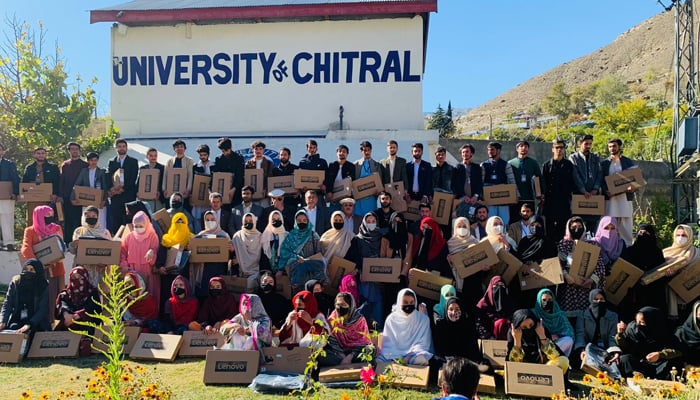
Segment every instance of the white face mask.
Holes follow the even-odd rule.
[[[458,321],[461,316],[461,311],[448,311],[447,314],[449,320],[454,322]]]
[[[501,225],[497,225],[493,226],[493,232],[496,234],[502,234],[503,232],[503,226]]]
[[[145,233],[146,229],[145,227],[135,227],[134,230],[137,233]]]
[[[456,234],[459,236],[467,236],[468,232],[468,229],[463,227],[461,227],[456,229]]]
[[[688,238],[684,236],[676,236],[675,239],[676,243],[681,246],[685,245],[688,241]]]
[[[205,226],[207,230],[212,230],[216,229],[217,225],[217,222],[215,221],[205,221]]]
[[[368,223],[367,226],[368,230],[371,231],[375,230],[377,225],[376,223]]]

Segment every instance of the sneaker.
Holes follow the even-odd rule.
[[[16,251],[15,245],[13,244],[8,244],[5,246],[6,250],[6,251],[10,251],[12,252]]]

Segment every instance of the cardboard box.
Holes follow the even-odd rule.
[[[212,174],[211,191],[216,192],[222,194],[223,204],[230,204],[231,202],[228,195],[233,183],[233,173],[227,172],[215,172]]]
[[[538,198],[542,196],[541,182],[541,178],[537,176],[533,176],[532,178],[533,184],[534,194],[536,198]]]
[[[371,196],[374,196],[383,189],[380,174],[375,172],[370,175],[366,177],[357,179],[352,182],[353,194],[354,199],[360,199]]]
[[[410,271],[412,275],[412,278],[409,283],[409,288],[413,290],[418,295],[432,300],[439,301],[441,288],[445,285],[451,285],[453,281],[449,278],[443,277],[438,274],[431,273],[420,269],[412,268]]]
[[[510,394],[533,397],[544,397],[549,398],[554,394],[558,394],[565,391],[563,373],[559,367],[541,364],[537,364],[517,362],[506,362],[505,369],[505,393]]]
[[[171,194],[177,192],[183,193],[187,188],[187,175],[188,171],[184,168],[166,168],[165,173],[165,192],[169,192]]]
[[[26,358],[74,358],[78,356],[79,347],[81,336],[77,334],[67,331],[50,331],[46,332],[36,332]]]
[[[178,354],[181,357],[206,357],[206,353],[211,350],[222,347],[225,342],[224,336],[219,332],[207,336],[204,331],[188,331],[182,333],[183,343]]]
[[[303,374],[311,355],[311,349],[307,347],[301,347],[297,346],[291,347],[281,346],[283,347],[269,347],[263,348],[263,353],[265,360],[265,364],[260,367],[261,372],[276,372],[298,374]]]
[[[104,191],[101,189],[96,189],[88,187],[78,186],[74,186],[74,196],[79,206],[94,206],[98,207],[102,202],[104,198]]]
[[[479,393],[496,394],[497,392],[496,388],[495,377],[490,375],[481,374],[477,389],[478,394]]]
[[[43,183],[39,184],[31,183],[19,183],[19,193],[17,201],[22,202],[38,202],[47,203],[51,201],[51,196],[53,192],[53,184],[49,183]]]
[[[606,184],[611,195],[614,195],[626,192],[627,188],[631,186],[636,189],[643,187],[646,183],[643,178],[641,168],[631,168],[615,174],[611,175],[605,177]]]
[[[248,288],[247,279],[236,276],[225,275],[220,277],[222,278],[226,284],[227,290],[232,293],[237,294],[248,293]]]
[[[363,282],[374,282],[397,283],[399,282],[399,276],[401,272],[402,264],[402,259],[398,258],[364,258],[363,262],[361,280]]]
[[[0,200],[5,200],[10,199],[13,194],[13,191],[12,182],[8,181],[0,181]]]
[[[450,193],[439,192],[435,191],[433,195],[432,213],[432,217],[438,224],[443,225],[449,225],[453,203],[454,201],[454,195]]]
[[[214,384],[250,384],[258,373],[260,362],[260,353],[256,351],[215,350],[209,350],[206,354],[206,360],[203,379],[205,385]]]
[[[153,214],[153,220],[159,225],[162,234],[166,234],[171,224],[171,218],[165,208],[159,210]]]
[[[125,326],[125,340],[123,346],[122,353],[128,355],[131,351],[136,343],[141,331],[141,328],[137,326]],[[92,346],[92,353],[99,353],[100,350],[107,351],[107,347],[103,344],[96,340],[94,340]],[[106,341],[106,337],[100,331],[96,329],[95,332],[95,336],[98,338]],[[105,328],[109,330],[109,327]]]
[[[194,238],[189,241],[188,247],[190,251],[190,262],[198,263],[217,262],[227,262],[229,259],[229,253],[228,244],[231,242],[225,238]]]
[[[137,195],[137,198],[143,200],[157,200],[158,198],[157,194],[160,190],[159,184],[160,176],[160,170],[153,168],[154,169],[139,169],[139,183]]]
[[[338,293],[338,289],[344,276],[355,272],[356,268],[355,263],[333,255],[327,266],[327,275],[329,279],[329,284],[325,286],[324,291],[330,295],[334,296]]]
[[[171,271],[179,269],[182,262],[182,257],[184,256],[184,252],[180,250],[180,245],[177,245],[167,249],[166,254],[166,259],[163,266],[166,270]],[[154,273],[158,268],[154,265]]]
[[[543,260],[541,265],[537,265],[536,263],[528,263],[529,269],[525,272],[519,271],[518,275],[520,282],[521,290],[527,290],[538,289],[563,283],[563,276],[559,258],[556,257]]]
[[[339,181],[335,181],[333,185],[333,201],[338,201],[342,199],[347,198],[352,196],[352,180],[349,176]]]
[[[285,176],[267,177],[267,188],[268,192],[277,189],[284,191],[286,195],[293,195],[298,193],[294,185],[294,175],[289,175]]]
[[[503,368],[505,365],[507,353],[507,340],[498,340],[480,339],[480,347],[482,351],[483,357],[495,368]]]
[[[396,377],[394,384],[394,386],[415,389],[427,389],[429,376],[429,366],[401,365],[395,363],[391,363],[388,368],[395,373]]]
[[[579,240],[576,243],[572,257],[572,264],[569,270],[569,275],[572,276],[580,283],[589,278],[593,275],[599,258],[601,248],[597,245]]]
[[[114,240],[108,240],[88,238],[81,238],[77,241],[76,260],[76,265],[91,264],[118,265],[120,261],[121,242]]]
[[[64,218],[63,205],[62,203],[53,203],[52,205],[55,209],[57,218],[59,222],[64,222]]]
[[[499,272],[506,284],[511,284],[510,283],[520,270],[523,264],[523,262],[515,256],[505,249],[500,249],[497,254],[498,259],[501,261],[502,267]]]
[[[618,305],[624,298],[627,294],[629,289],[635,286],[644,273],[645,272],[625,260],[619,257],[612,267],[610,275],[606,279],[605,292],[607,301],[613,304]]]
[[[391,194],[392,198],[391,208],[398,212],[405,212],[407,209],[407,203],[404,197],[405,193],[404,185],[402,181],[392,183],[386,184],[385,183],[384,190]]]
[[[291,285],[289,275],[284,275],[276,280],[276,285],[275,287],[277,292],[287,299],[291,300],[292,297],[291,292]]]
[[[404,217],[409,221],[418,221],[421,219],[420,214],[420,202],[416,200],[411,200],[413,201],[408,202],[406,207],[406,211],[404,213]]]
[[[325,170],[312,170],[296,169],[294,172],[294,187],[297,189],[320,189],[323,184],[325,177]]]
[[[264,171],[261,169],[254,169],[250,168],[244,170],[244,185],[248,185],[254,188],[253,199],[262,199],[266,197],[265,185],[264,176]]]
[[[124,181],[124,170],[122,169],[118,169],[113,173],[112,178],[112,188],[115,189],[119,189],[123,187]]]
[[[687,304],[692,304],[700,295],[700,260],[696,260],[683,270],[669,282],[668,286]]]
[[[482,267],[486,265],[491,266],[496,264],[500,261],[493,249],[492,245],[486,237],[477,244],[470,246],[465,250],[452,256],[452,263],[456,270],[459,278],[463,279],[476,273],[482,270]]]
[[[26,350],[28,339],[28,335],[15,333],[12,331],[8,332],[4,331],[0,331],[0,363],[10,363],[15,364],[21,361]]]
[[[645,273],[640,280],[642,285],[648,285],[669,275],[673,275],[687,266],[683,263],[669,263],[667,260],[665,263],[658,267]]]
[[[129,357],[133,359],[164,361],[172,362],[175,358],[183,342],[183,337],[179,335],[158,334],[148,333],[142,333],[138,338],[134,346],[131,350]]]
[[[605,197],[601,195],[591,196],[587,199],[584,195],[573,194],[572,197],[572,207],[571,205],[572,215],[596,215],[600,216],[605,215]]]
[[[319,374],[319,383],[359,381],[361,377],[361,369],[367,367],[367,363],[351,363],[353,364],[342,365],[331,367],[325,367],[320,369]]]
[[[484,194],[483,204],[494,206],[497,205],[504,205],[517,204],[518,200],[516,194],[516,184],[499,184],[501,185],[484,186],[483,190]]]
[[[193,179],[193,183],[192,192],[190,196],[190,204],[194,206],[203,207],[209,207],[210,205],[209,197],[211,181],[211,177],[207,175],[195,174]]]
[[[36,257],[41,263],[45,265],[54,263],[64,259],[65,257],[64,253],[65,249],[65,245],[62,239],[58,236],[52,235],[36,244],[32,248]]]

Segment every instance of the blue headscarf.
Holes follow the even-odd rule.
[[[531,309],[537,318],[541,319],[545,328],[552,334],[560,337],[565,336],[574,337],[574,331],[566,315],[559,306],[553,293],[550,289],[544,288],[538,292],[536,299],[535,307]],[[552,297],[553,308],[551,313],[544,310],[542,307],[541,299],[544,294],[550,294]]]

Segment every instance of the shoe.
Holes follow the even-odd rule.
[[[13,244],[7,244],[6,247],[6,251],[10,251],[12,252],[16,251],[15,245]]]

